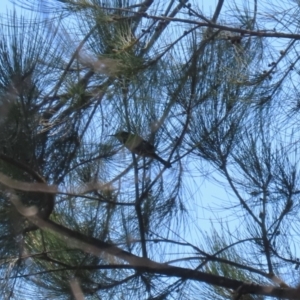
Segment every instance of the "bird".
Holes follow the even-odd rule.
[[[121,131],[116,133],[112,136],[116,137],[125,147],[133,153],[134,153],[140,156],[152,158],[157,160],[163,164],[166,168],[170,168],[171,167],[171,163],[166,161],[159,156],[155,153],[156,149],[155,148],[152,144],[145,140],[141,137],[139,135],[123,131]]]

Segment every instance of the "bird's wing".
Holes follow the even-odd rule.
[[[138,146],[139,148],[139,145],[143,143],[143,139],[140,137],[136,135],[130,135],[127,140],[126,139],[125,145],[130,151],[134,152],[134,151]]]
[[[137,154],[142,156],[151,157],[155,154],[155,147],[151,144],[146,141],[143,140],[142,142],[135,147],[132,151]]]

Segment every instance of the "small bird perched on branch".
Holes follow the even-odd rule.
[[[133,153],[144,157],[148,157],[153,158],[161,162],[165,167],[169,168],[171,167],[171,163],[166,161],[159,156],[155,153],[156,150],[154,146],[150,143],[139,136],[140,135],[130,133],[128,132],[122,131],[112,135],[114,136],[128,149]]]

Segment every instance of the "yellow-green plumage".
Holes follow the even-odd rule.
[[[141,156],[153,158],[159,161],[163,164],[168,168],[172,167],[171,166],[171,163],[164,160],[155,153],[155,147],[150,143],[146,141],[142,138],[139,135],[130,133],[124,131],[120,131],[113,135],[114,136],[129,150],[134,153]]]

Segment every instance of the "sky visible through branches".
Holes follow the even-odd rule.
[[[216,214],[216,212],[212,213],[211,209],[208,206],[208,204],[214,207],[214,202],[224,201],[226,202],[230,199],[230,195],[224,193],[224,189],[219,184],[215,184],[219,181],[222,180],[220,176],[216,175],[216,182],[213,182],[210,180],[201,179],[198,177],[194,179],[192,175],[188,178],[185,178],[186,182],[186,186],[189,186],[189,193],[188,198],[193,199],[192,203],[195,203],[190,208],[189,212],[190,216],[189,222],[193,222],[203,229],[205,227],[209,231],[212,223],[215,226],[219,226],[219,222],[212,222],[217,219],[220,220],[222,219],[222,210]],[[216,6],[216,1],[211,2],[203,1],[202,0],[202,4],[198,6],[203,8],[204,13],[213,13]],[[8,0],[2,0],[0,7],[0,13],[5,15],[7,11],[10,11],[14,9],[14,5]],[[22,13],[26,15],[26,11],[21,9],[17,6],[15,6],[17,13]],[[189,233],[192,235],[189,238],[192,242],[199,237],[193,237],[194,233]],[[240,0],[235,2],[237,3],[241,2]],[[211,170],[207,172],[210,174]],[[190,163],[193,164],[192,160]]]
[[[182,218],[187,218],[181,223],[191,225],[193,226],[183,226],[183,228],[180,227],[180,232],[172,232],[180,241],[189,243],[197,246],[201,244],[205,238],[203,235],[207,234],[211,234],[212,230],[215,230],[218,234],[222,235],[222,231],[229,233],[231,241],[237,241],[242,238],[239,231],[241,224],[244,226],[243,230],[248,230],[247,227],[248,222],[245,216],[245,210],[241,214],[237,212],[237,206],[243,204],[243,200],[239,202],[238,196],[234,195],[234,191],[229,187],[230,183],[224,181],[226,180],[221,177],[213,167],[209,167],[209,163],[199,160],[196,164],[191,157],[185,155],[184,160],[184,164],[182,164],[182,168],[188,170],[188,176],[187,172],[183,172],[184,176],[183,179],[185,188],[183,200],[184,198],[188,203],[184,204],[188,214],[182,214]],[[278,136],[278,140],[274,140],[270,139],[270,143],[275,151],[272,155],[276,156],[276,151],[280,152],[281,147],[289,147],[292,139],[298,139],[298,136],[296,136],[291,132],[289,132],[289,127],[288,120],[285,121],[279,120],[278,124],[283,125],[280,129],[275,120],[276,118],[280,118],[284,114],[277,114],[281,116],[274,116],[274,119],[265,121],[275,124],[270,127],[266,126],[269,130],[268,132],[266,129],[267,135],[273,136],[276,129],[281,134],[276,135],[276,139]],[[243,63],[242,53],[240,58],[239,55],[236,55],[237,59],[241,59],[241,66],[242,74],[244,71],[243,66],[245,65],[248,73],[244,76],[254,77],[263,75],[264,69],[268,69],[267,65],[263,65],[267,60],[261,58],[262,64],[258,58],[256,62],[257,65],[252,65],[248,68],[247,62]],[[245,186],[244,190],[240,191],[241,195],[245,196],[245,202],[248,201],[252,204],[253,211],[248,211],[253,218],[253,219],[257,220],[257,224],[264,223],[261,221],[259,221],[260,215],[259,208],[256,207],[255,199],[254,195],[252,198],[251,192],[257,192],[252,189],[251,191],[252,186]],[[242,167],[239,169],[239,163],[234,164],[229,162],[227,167],[228,167],[229,172],[233,173],[232,178],[236,179],[237,186],[241,185],[242,179],[238,177],[241,173],[241,178],[246,176],[248,174],[242,172],[244,171]],[[274,54],[275,58],[270,57],[270,63],[272,60],[280,59],[280,49],[284,49],[287,47],[284,43],[288,40],[280,39],[278,43],[274,37],[271,43],[273,43],[272,47],[279,50]],[[203,8],[204,14],[207,17],[212,15],[216,6],[216,3],[207,4],[207,1],[203,1],[202,5],[198,3],[198,6]],[[259,154],[258,158],[263,160],[263,155],[266,153],[262,150],[260,154],[260,149],[264,147],[263,140],[258,139],[256,140],[258,145],[253,146]],[[8,0],[2,1],[0,9],[0,13],[6,15],[6,9],[11,10],[13,6]],[[244,89],[239,96],[240,97],[237,102],[239,105],[238,101],[242,101],[248,97],[243,98],[243,93],[247,94],[247,84],[245,84]],[[238,85],[238,81],[231,81],[230,72],[234,73],[236,70],[229,70],[228,75],[225,73],[228,77],[228,83],[230,83]],[[238,5],[242,5],[242,1],[235,1],[235,4],[233,4],[230,0],[228,4],[232,12],[233,5]],[[75,44],[69,47],[74,46],[73,49],[70,49],[70,53],[77,47],[81,37],[79,35],[74,43]],[[255,104],[256,101],[261,98],[261,94],[258,92],[256,100],[251,99],[249,102],[250,106]],[[228,57],[235,56],[234,51],[238,51],[238,47],[232,47],[232,53],[230,53]],[[73,42],[73,38],[71,33],[66,32],[66,38]],[[18,15],[30,13],[31,12],[22,11],[18,8],[16,8]],[[220,15],[229,20],[232,15],[224,13]],[[224,20],[220,18],[218,24],[226,24],[226,19]],[[197,131],[197,118],[192,129],[192,130]],[[243,146],[243,138],[239,139],[240,144],[237,146]],[[224,63],[224,70],[227,70],[229,64]],[[286,86],[282,84],[282,91],[285,92]],[[200,229],[196,231],[189,231],[189,228]],[[285,139],[285,134],[287,136],[291,136],[291,140]],[[289,108],[285,108],[282,104],[282,110],[286,110],[287,113]],[[215,80],[215,73],[211,74],[213,80]],[[281,162],[283,166],[285,161],[285,160],[283,160],[278,163],[278,166]],[[260,37],[258,34],[258,45],[261,41]],[[246,115],[245,113],[246,117],[250,119],[253,115]],[[262,88],[259,92],[263,90],[263,88],[268,87],[268,83]],[[242,162],[246,165],[249,162],[246,160]],[[224,7],[224,11],[228,10],[230,13],[230,9]],[[249,152],[251,155],[251,142],[249,148]],[[239,156],[240,153],[236,152],[237,153],[234,159]],[[267,27],[272,26],[272,23],[268,23]],[[221,171],[223,164],[218,166]],[[226,133],[226,123],[223,129]],[[225,89],[220,93],[226,93],[226,89]],[[176,257],[175,253],[171,251],[172,253],[170,256],[174,254],[174,257]],[[227,110],[226,106],[226,113],[231,110],[231,108]],[[182,26],[179,24],[175,23],[175,26]],[[217,93],[216,99],[221,94]],[[112,125],[110,129],[112,130],[115,128]],[[224,35],[220,39],[225,40]],[[225,136],[231,135],[227,133],[223,135]],[[270,227],[276,228],[276,226],[270,225]],[[287,30],[283,30],[281,31],[287,33]],[[214,133],[212,129],[209,134]],[[85,213],[88,214],[88,207]],[[200,32],[204,35],[205,31]],[[227,82],[227,77],[226,77],[224,81]],[[196,147],[200,144],[195,143]],[[181,51],[179,57],[181,60]],[[191,99],[194,93],[191,93]],[[279,224],[277,228],[281,225],[279,220]],[[288,88],[286,93],[288,96]],[[295,162],[298,158],[294,158]],[[113,172],[110,170],[111,176]],[[227,62],[227,59],[222,60]],[[273,173],[276,174],[276,169]],[[266,52],[263,54],[267,56]],[[174,68],[176,71],[177,69],[175,66]],[[265,80],[269,83],[271,81]],[[249,165],[252,164],[250,160]],[[246,157],[245,155],[241,160]],[[275,28],[274,30],[275,34],[276,32]],[[229,43],[228,39],[225,43],[227,42]],[[251,53],[250,49],[248,53]],[[215,53],[212,50],[211,53]],[[137,97],[140,97],[139,93]],[[255,126],[251,127],[255,129]],[[262,165],[265,163],[262,161]],[[266,258],[262,258],[263,261]],[[222,136],[223,133],[219,134]],[[206,142],[205,138],[203,141]],[[249,39],[251,39],[251,34]],[[171,41],[171,36],[169,36]],[[233,59],[229,61],[234,61]],[[212,66],[214,63],[212,61]],[[203,76],[202,78],[207,78]],[[230,131],[228,128],[228,133]],[[209,148],[208,152],[211,150]],[[63,158],[65,161],[65,156]],[[226,156],[225,160],[228,158]],[[216,165],[219,163],[217,161]],[[275,234],[274,232],[270,234]],[[180,17],[180,14],[177,15]],[[251,133],[248,135],[251,136]],[[273,157],[272,158],[270,161],[272,161]],[[206,160],[209,161],[209,158]],[[252,235],[255,236],[255,233]],[[218,61],[216,58],[216,62]],[[56,78],[54,81],[56,82]],[[139,126],[138,124],[135,126]],[[251,70],[248,69],[252,68]],[[245,104],[246,102],[242,103]],[[269,30],[272,31],[272,29]],[[186,77],[189,78],[189,76]],[[251,101],[253,100],[253,103]],[[172,132],[172,130],[169,131]],[[201,155],[198,156],[201,157]],[[273,184],[276,185],[276,183]]]
[[[229,192],[224,189],[224,183],[222,178],[212,170],[206,169],[208,170],[202,170],[202,174],[211,175],[200,178],[198,176],[194,178],[192,172],[189,177],[184,179],[186,183],[185,186],[189,187],[189,193],[188,198],[192,199],[189,214],[189,222],[195,223],[199,228],[207,230],[209,232],[212,225],[217,231],[223,220],[224,223],[229,220],[222,219],[231,215],[226,210],[226,206],[229,210],[232,204],[230,200],[231,196]],[[1,0],[0,13],[5,15],[9,11],[13,10],[15,8],[19,15],[29,13],[25,10],[21,10],[18,6],[14,6],[10,0]],[[201,8],[206,16],[212,15],[217,5],[217,1],[198,1],[197,5]],[[194,232],[186,232],[185,235],[189,241],[197,244],[198,237],[194,235]],[[220,203],[220,202],[224,203],[225,210],[216,210],[217,205],[214,203]],[[231,226],[235,227],[235,216],[233,215],[230,220]],[[241,0],[234,1],[235,5],[242,6],[244,2]],[[215,177],[215,181],[212,181],[212,177]],[[191,166],[194,161],[190,161]],[[193,167],[189,166],[189,169],[193,169]],[[231,8],[234,6],[230,3]],[[226,6],[226,0],[225,2],[225,8]]]

